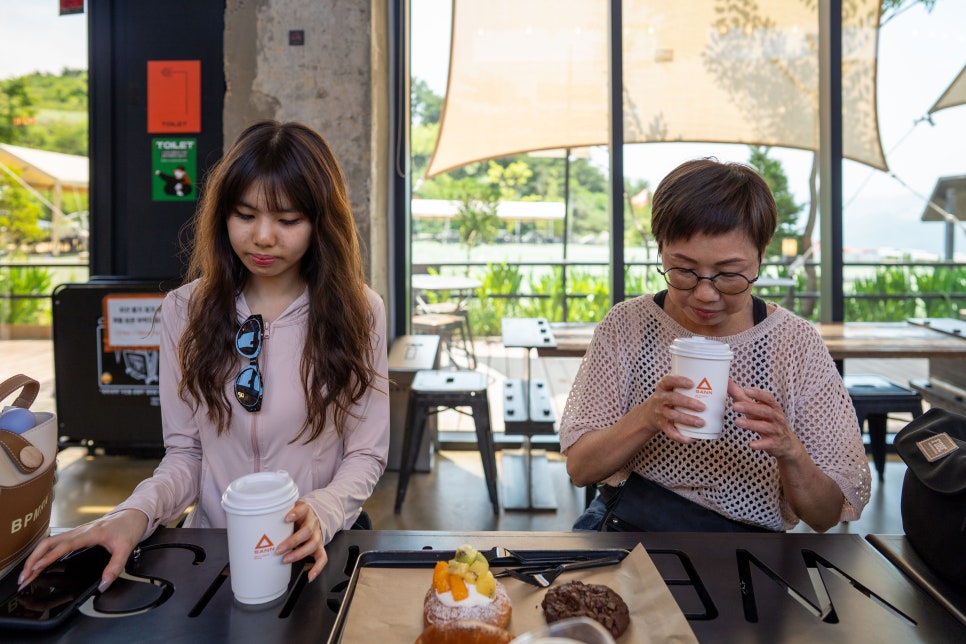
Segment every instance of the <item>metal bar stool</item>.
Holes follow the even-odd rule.
[[[399,514],[408,486],[409,480],[418,457],[426,422],[430,414],[438,413],[441,408],[459,411],[458,407],[469,407],[474,422],[486,483],[494,514],[499,514],[499,505],[497,493],[497,474],[495,448],[491,427],[487,390],[487,379],[484,373],[473,371],[424,370],[417,372],[411,386],[403,444],[403,457],[400,468],[394,511]]]
[[[869,446],[880,483],[884,478],[886,450],[887,417],[889,413],[909,412],[915,418],[923,414],[921,396],[911,389],[899,385],[882,376],[874,375],[845,375],[843,379],[856,411],[860,432],[868,422]]]
[[[414,333],[426,333],[440,336],[445,351],[453,365],[459,367],[459,363],[453,354],[454,346],[466,356],[468,370],[476,369],[476,359],[472,336],[469,326],[468,317],[462,313],[425,313],[412,316],[412,328]],[[459,334],[459,342],[455,341],[454,334]]]

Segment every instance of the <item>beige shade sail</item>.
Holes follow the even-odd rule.
[[[625,0],[623,6],[623,115],[625,143],[700,141],[775,146],[817,150],[819,139],[818,3],[801,0],[760,0],[756,3],[698,0]],[[428,178],[473,162],[533,150],[600,145],[608,143],[608,3],[579,0],[454,0],[449,81],[436,148],[427,170]],[[879,0],[844,0],[842,30],[843,156],[882,170],[888,169],[881,147],[875,107]]]
[[[89,180],[89,161],[87,157],[29,148],[0,143],[0,164],[6,168],[15,170],[30,187],[40,190],[66,189],[83,193],[87,193]]]
[[[29,148],[0,143],[0,174],[7,175],[52,210],[51,233],[53,245],[53,254],[59,254],[59,242],[64,214],[62,210],[63,194],[65,189],[77,194],[87,194],[89,187],[89,161],[87,157]],[[41,194],[41,190],[50,192],[50,199]],[[81,234],[86,235],[87,231],[82,229]]]
[[[931,114],[943,109],[960,105],[966,104],[966,65],[950,86],[946,90],[933,107],[929,109],[928,113]]]

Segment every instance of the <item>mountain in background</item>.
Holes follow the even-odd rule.
[[[943,259],[945,248],[945,225],[941,222],[922,222],[921,218],[925,205],[922,199],[910,193],[906,195],[870,196],[857,200],[846,208],[843,219],[843,244],[847,255],[872,255],[876,250],[879,258],[893,257],[897,254],[909,254],[911,259],[927,259],[920,254],[928,254],[933,259]],[[955,237],[955,251],[960,258],[966,256],[966,234],[958,227]]]

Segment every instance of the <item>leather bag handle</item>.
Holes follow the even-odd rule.
[[[5,430],[0,430],[0,454],[5,454],[17,469],[23,474],[33,474],[44,462],[44,457],[41,451],[21,435]]]
[[[22,388],[21,392],[14,402],[12,406],[28,409],[35,400],[39,392],[40,386],[38,381],[23,374],[18,374],[8,378],[0,384],[0,400],[3,400],[18,390]]]

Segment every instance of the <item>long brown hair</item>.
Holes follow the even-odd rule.
[[[222,433],[229,428],[232,410],[225,386],[237,373],[239,359],[233,345],[238,325],[234,303],[250,275],[230,246],[226,221],[252,183],[260,183],[272,211],[285,199],[312,222],[312,239],[299,268],[308,289],[309,309],[307,329],[300,370],[307,406],[307,420],[294,440],[312,441],[321,434],[330,412],[340,435],[354,403],[358,402],[376,378],[370,332],[374,315],[368,302],[358,240],[342,170],[323,137],[302,124],[261,121],[247,128],[210,172],[193,225],[193,239],[186,281],[199,280],[189,303],[187,325],[179,343],[179,360],[182,376],[178,394],[193,407],[205,406],[207,417]]]

